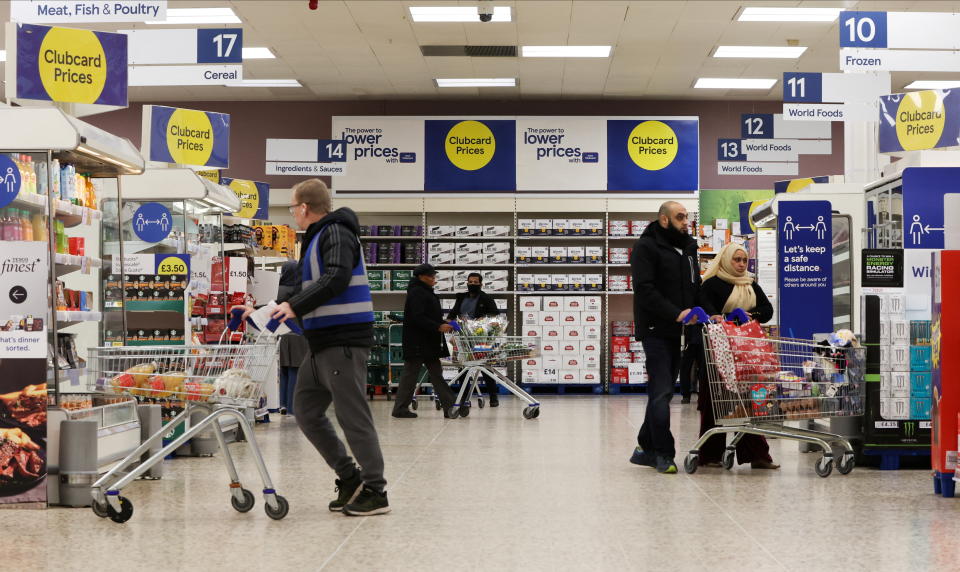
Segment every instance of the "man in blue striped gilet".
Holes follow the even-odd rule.
[[[348,208],[332,210],[330,190],[320,179],[308,179],[293,187],[290,211],[299,227],[306,230],[301,254],[302,290],[277,307],[274,317],[288,319],[300,317],[311,352],[299,369],[294,398],[296,420],[301,430],[337,474],[336,487],[338,498],[329,504],[329,509],[354,516],[382,514],[390,511],[385,486],[383,457],[366,395],[367,363],[373,341],[373,308],[359,238],[359,226],[356,214]],[[359,467],[349,455],[326,413],[332,402],[335,407],[336,416]]]

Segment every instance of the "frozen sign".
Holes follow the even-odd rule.
[[[595,118],[533,117],[517,119],[517,190],[589,190],[606,188],[606,143],[603,121]]]
[[[143,241],[153,243],[159,242],[165,239],[171,231],[173,222],[171,213],[166,207],[158,203],[143,203],[136,211],[131,222],[135,235]]]
[[[780,321],[781,331],[788,337],[807,339],[816,333],[833,331],[832,252],[832,228],[831,207],[829,201],[780,201],[778,218]]]

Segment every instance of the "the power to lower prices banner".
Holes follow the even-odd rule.
[[[23,99],[123,107],[127,106],[127,37],[121,34],[66,28],[10,23],[6,27],[7,41],[6,96],[10,99]]]
[[[606,187],[606,137],[603,129],[598,129],[598,121],[593,118],[561,117],[525,117],[517,119],[517,171],[516,190],[571,190],[602,189]]]
[[[254,181],[221,177],[220,184],[231,189],[241,199],[241,209],[233,214],[238,217],[259,220],[269,220],[269,199],[270,187],[268,183]]]
[[[780,201],[778,213],[779,322],[781,334],[787,337],[801,339],[810,339],[814,333],[828,333],[833,331],[832,240],[832,224],[831,205],[829,201]]]
[[[897,153],[908,151],[960,146],[960,94],[955,90],[926,90],[904,94],[894,94],[880,97],[879,114],[879,151],[883,153]]]
[[[201,167],[228,168],[229,162],[230,115],[212,112],[152,105],[144,105],[143,113],[142,152],[149,161],[153,161]]]
[[[671,191],[696,191],[699,187],[699,167],[698,118],[687,117],[683,118],[645,118],[608,120],[607,125],[607,190],[642,191],[648,190]]]

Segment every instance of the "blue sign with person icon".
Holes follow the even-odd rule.
[[[778,214],[779,322],[781,334],[787,337],[809,339],[813,334],[833,331],[833,292],[832,223],[831,204],[827,201],[779,201]]]
[[[131,222],[135,235],[143,241],[153,243],[160,242],[169,235],[173,225],[173,218],[170,211],[163,204],[151,202],[142,204],[135,212]]]
[[[6,207],[16,198],[19,193],[21,186],[21,176],[18,166],[7,155],[0,155],[0,208]]]

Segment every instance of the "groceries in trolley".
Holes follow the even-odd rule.
[[[453,361],[462,364],[473,362],[486,362],[493,364],[505,361],[518,360],[539,355],[539,344],[534,340],[529,340],[516,336],[506,336],[505,332],[509,323],[508,317],[502,315],[472,319],[460,318],[451,323],[454,327],[456,333],[448,337]]]
[[[163,360],[139,363],[119,372],[105,371],[111,377],[101,377],[97,384],[97,390],[122,394],[126,393],[138,397],[161,399],[171,399],[201,402],[241,404],[246,401],[254,404],[259,401],[262,390],[261,384],[253,380],[248,372],[238,367],[228,368],[223,366],[233,364],[234,360],[225,360],[215,356],[193,360],[192,373],[183,371],[184,363],[180,361]]]

